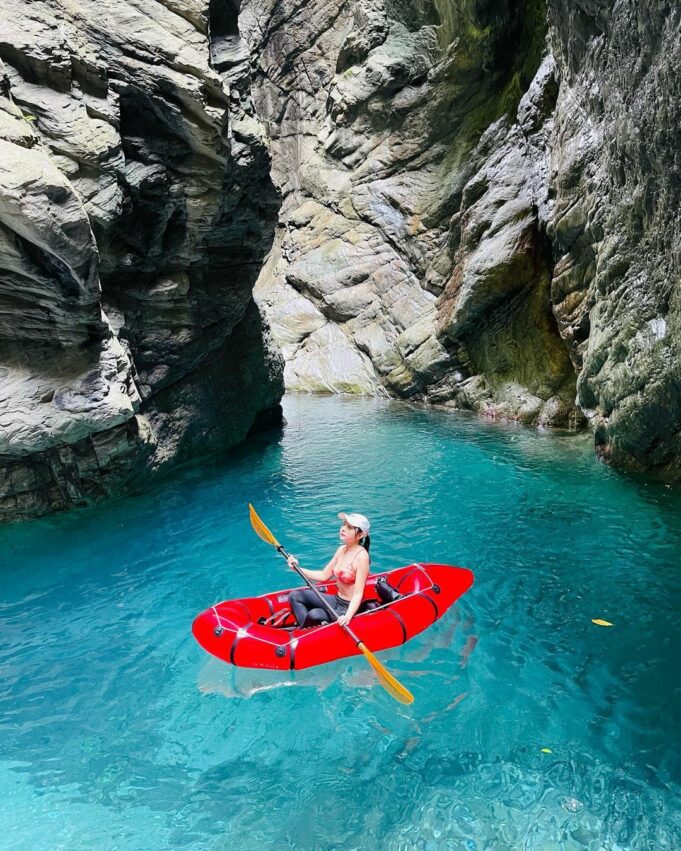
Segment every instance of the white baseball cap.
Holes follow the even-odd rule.
[[[359,529],[366,534],[368,534],[370,530],[370,522],[365,516],[359,513],[344,513],[342,512],[338,514],[339,518],[346,522],[351,526]]]

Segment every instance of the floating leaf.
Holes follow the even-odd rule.
[[[540,752],[549,754],[553,753],[551,749],[547,748],[542,748]]]
[[[594,619],[592,619],[592,623],[599,626],[606,627],[612,627],[613,625],[612,623],[606,620],[598,618]]]

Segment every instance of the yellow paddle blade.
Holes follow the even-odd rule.
[[[258,516],[252,504],[249,503],[249,509],[250,519],[253,529],[260,538],[266,542],[278,548],[279,548],[280,544]]]
[[[411,704],[414,700],[413,695],[391,674],[387,670],[379,661],[375,655],[360,641],[357,645],[375,672],[383,688],[397,700],[404,704]]]

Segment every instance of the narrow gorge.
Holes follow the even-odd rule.
[[[389,395],[541,426],[592,430],[597,454],[621,469],[652,472],[671,481],[681,478],[681,82],[681,9],[670,1],[484,0],[243,0],[103,0],[102,4],[0,0],[0,519],[14,519],[79,505],[140,485],[156,470],[231,447],[252,431],[278,421],[283,390]]]

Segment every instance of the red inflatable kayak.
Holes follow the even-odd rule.
[[[356,644],[342,628],[334,623],[306,629],[290,628],[294,620],[288,602],[289,589],[256,597],[221,602],[199,614],[193,623],[192,631],[199,644],[208,652],[225,661],[240,667],[278,669],[302,669],[360,653]],[[417,563],[382,574],[369,575],[364,597],[374,608],[354,616],[351,622],[352,630],[369,649],[375,652],[402,644],[437,621],[473,583],[473,573],[467,569],[445,565]],[[383,604],[377,595],[375,584],[382,575],[400,595],[399,599]],[[335,582],[327,582],[316,586],[321,592],[336,594]]]

